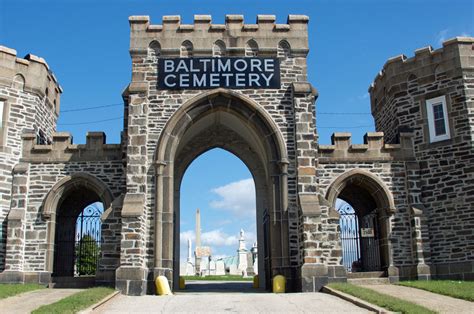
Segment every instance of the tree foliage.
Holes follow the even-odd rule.
[[[95,239],[92,235],[88,234],[84,234],[81,239],[76,245],[76,272],[80,275],[95,275],[97,267],[97,262],[99,258],[100,252],[100,247]]]

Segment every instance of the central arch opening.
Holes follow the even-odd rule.
[[[259,283],[261,288],[270,288],[271,278],[278,274],[283,274],[291,280],[291,270],[289,259],[287,180],[286,168],[288,164],[284,142],[278,128],[270,117],[258,104],[238,93],[222,89],[218,89],[204,93],[182,105],[168,122],[161,134],[156,153],[156,183],[157,191],[155,255],[155,275],[164,274],[171,282],[175,290],[179,289],[180,233],[179,223],[181,214],[180,195],[182,181],[187,168],[200,155],[214,148],[221,148],[238,157],[248,167],[255,183],[256,207],[256,224],[261,227],[257,229],[258,244],[264,247],[258,248],[259,272]]]
[[[179,228],[180,240],[180,275],[186,279],[186,291],[192,292],[203,291],[237,291],[241,292],[253,291],[252,286],[253,276],[259,273],[257,234],[263,235],[263,230],[257,231],[257,220],[256,193],[253,177],[246,165],[235,155],[221,148],[214,148],[197,157],[186,170],[180,187],[180,223],[175,226]]]

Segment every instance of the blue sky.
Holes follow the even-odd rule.
[[[212,14],[214,23],[224,23],[225,14],[244,14],[246,23],[254,23],[257,14],[275,14],[279,23],[284,23],[288,14],[305,14],[310,16],[309,38],[310,42],[310,53],[308,57],[308,80],[319,90],[320,96],[316,103],[318,133],[322,144],[330,143],[330,134],[336,131],[353,132],[353,142],[360,143],[365,132],[374,130],[370,114],[352,115],[335,115],[326,113],[371,113],[367,91],[372,80],[388,58],[400,54],[413,55],[415,49],[429,45],[438,48],[443,40],[456,36],[474,34],[474,1],[443,0],[363,1],[309,1],[255,1],[241,0],[237,1],[179,0],[170,1],[120,0],[107,1],[77,0],[46,1],[42,0],[0,0],[0,44],[16,49],[21,58],[29,52],[45,58],[64,89],[61,104],[62,112],[57,130],[72,132],[76,143],[84,143],[86,131],[106,131],[109,143],[118,143],[122,126],[121,93],[130,80],[129,34],[128,15],[150,15],[152,23],[160,24],[162,15],[181,15],[183,23],[192,23],[194,14]],[[185,177],[182,189],[182,217],[194,215],[195,208],[199,207],[210,216],[203,218],[203,232],[220,231],[209,236],[218,238],[237,237],[240,227],[235,222],[244,220],[236,215],[236,200],[230,199],[226,191],[239,187],[245,191],[250,173],[237,158],[220,150],[215,150],[200,157],[192,164]],[[66,112],[70,110],[100,105],[114,105],[89,111]],[[182,221],[182,231],[193,230],[192,222],[187,218]],[[224,246],[217,254],[229,254],[235,250],[234,246]],[[218,220],[224,221],[223,217],[233,221],[234,228],[224,223],[218,227]],[[242,204],[248,204],[249,200],[242,196]],[[246,219],[254,220],[250,210]]]

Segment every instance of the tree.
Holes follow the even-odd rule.
[[[100,252],[100,247],[95,239],[92,235],[88,234],[84,234],[81,239],[76,245],[76,272],[80,275],[95,275],[97,267],[97,262],[99,258]]]

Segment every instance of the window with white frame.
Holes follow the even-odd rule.
[[[0,99],[0,128],[3,127],[3,114],[5,101],[4,101]]]
[[[0,146],[2,146],[4,141],[3,139],[4,137],[4,126],[5,122],[3,121],[4,119],[4,110],[5,104],[6,106],[5,100],[0,99]]]
[[[435,142],[445,140],[450,138],[450,133],[448,119],[446,101],[446,97],[444,96],[434,98],[426,100],[427,111],[429,132],[430,138],[430,142]]]

